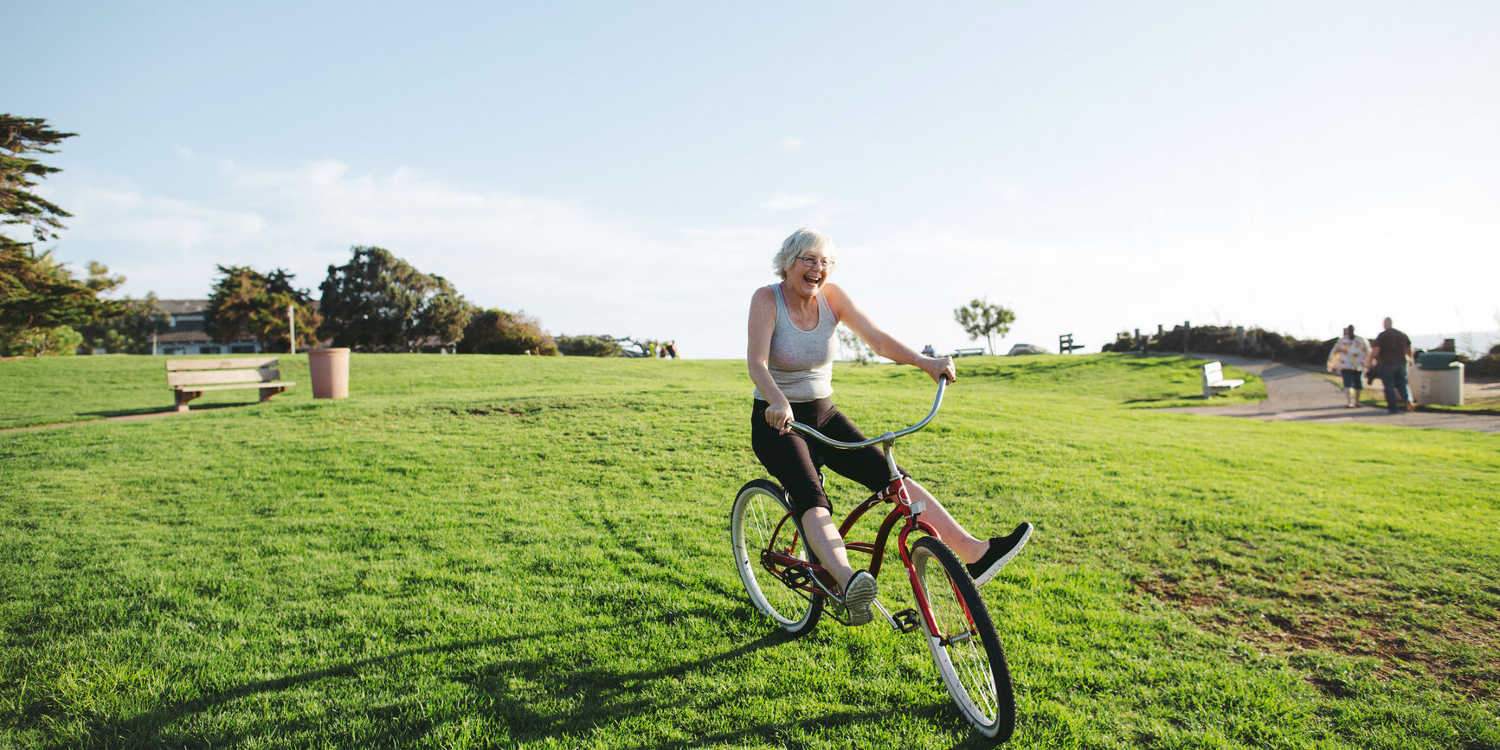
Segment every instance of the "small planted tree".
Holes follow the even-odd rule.
[[[874,353],[866,343],[856,334],[840,324],[836,330],[840,346],[845,359],[849,359],[861,365],[868,364],[874,360]]]
[[[988,303],[986,299],[973,299],[966,305],[954,310],[955,319],[973,341],[982,336],[986,338],[990,354],[994,355],[994,340],[997,335],[1002,338],[1010,331],[1010,326],[1015,320],[1015,313],[1005,307]]]

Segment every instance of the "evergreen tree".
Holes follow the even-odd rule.
[[[27,156],[31,153],[55,153],[54,145],[77,134],[54,131],[49,128],[43,118],[24,118],[0,113],[0,225],[22,225],[30,228],[33,240],[38,242],[56,238],[63,227],[60,219],[71,216],[68,212],[31,192],[37,180],[60,170]],[[0,232],[0,249],[9,250],[16,246],[29,246],[30,242],[19,242]]]
[[[287,312],[290,307],[296,323],[297,349],[305,349],[317,345],[317,330],[322,321],[319,313],[314,309],[308,291],[294,288],[291,283],[294,276],[281,269],[275,269],[269,274],[262,274],[247,266],[218,266],[220,277],[214,285],[205,314],[205,329],[212,339],[221,343],[228,343],[243,338],[254,338],[263,351],[286,351],[290,346]]]
[[[416,351],[429,342],[448,347],[460,340],[473,309],[445,278],[423,273],[389,251],[379,247],[355,246],[350,262],[341,266],[329,266],[327,275],[320,288],[322,294],[320,308],[323,319],[320,336],[332,339],[335,345],[375,351]]]

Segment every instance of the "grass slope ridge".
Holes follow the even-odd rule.
[[[972,741],[916,636],[830,626],[788,642],[751,609],[732,569],[725,526],[732,492],[762,472],[747,447],[748,385],[741,363],[366,354],[354,357],[352,399],[322,403],[294,390],[267,404],[209,409],[198,415],[0,435],[0,745],[97,747],[127,745],[558,747],[950,747]],[[1144,403],[1192,402],[1198,377],[1192,360],[1096,356],[967,359],[937,421],[902,443],[901,460],[976,532],[1002,532],[1024,517],[1039,524],[1032,546],[985,590],[1017,678],[1020,747],[1500,747],[1500,606],[1498,438],[1484,434],[1204,418],[1129,408]],[[88,411],[165,407],[158,359],[78,358],[0,382],[0,402],[50,422]],[[839,366],[839,405],[872,433],[914,422],[930,405],[932,382],[910,368]],[[859,496],[849,481],[832,479],[829,492],[842,510]]]

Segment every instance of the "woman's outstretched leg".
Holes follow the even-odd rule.
[[[1018,553],[1028,540],[1033,528],[1029,522],[1022,522],[1009,535],[981,540],[971,535],[952,517],[935,497],[918,483],[907,478],[908,491],[913,501],[921,501],[926,505],[920,517],[935,528],[940,540],[951,549],[966,565],[970,574],[978,585],[986,583]]]
[[[989,541],[975,538],[963,528],[931,493],[914,480],[907,478],[906,483],[912,501],[922,501],[926,507],[920,517],[933,526],[942,542],[950,548],[965,563],[976,561],[988,551]]]

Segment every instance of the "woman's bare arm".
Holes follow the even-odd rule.
[[[950,381],[956,381],[956,373],[951,357],[927,357],[916,352],[881,329],[864,313],[842,289],[835,284],[829,283],[823,288],[837,319],[867,343],[876,354],[896,362],[915,366],[925,371],[935,380],[946,375]]]
[[[766,423],[784,433],[790,430],[788,425],[792,419],[790,403],[770,374],[768,365],[770,344],[776,321],[776,305],[774,292],[768,287],[762,287],[753,294],[749,313],[746,360],[750,378],[769,405],[765,413]]]

